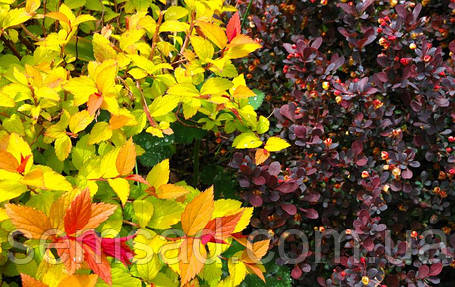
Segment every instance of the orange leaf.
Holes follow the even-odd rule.
[[[10,153],[2,150],[1,152],[0,150],[0,169],[3,169],[12,172],[17,172],[17,171],[19,164],[15,157]]]
[[[136,150],[132,138],[130,138],[121,148],[118,154],[116,162],[117,171],[118,171],[120,175],[126,175],[130,173],[134,167],[136,163]]]
[[[190,236],[194,235],[205,227],[209,221],[211,217],[214,210],[213,190],[213,186],[201,193],[192,200],[186,207],[184,211],[181,216],[181,222],[182,228],[185,233]]]
[[[255,155],[255,161],[256,165],[259,165],[266,161],[269,158],[270,154],[266,149],[257,149]]]
[[[96,112],[101,106],[103,102],[103,96],[97,93],[93,93],[95,94],[90,95],[87,103],[87,111],[88,111],[90,115],[94,116]]]
[[[230,19],[227,25],[226,30],[226,34],[229,42],[234,38],[235,38],[236,35],[241,34],[241,26],[239,14],[237,11]]]
[[[205,232],[213,232],[215,238],[218,239],[224,239],[231,235],[234,231],[238,222],[239,222],[242,216],[243,212],[244,211],[242,211],[235,214],[219,218],[215,218],[209,222],[205,228]]]
[[[112,285],[112,280],[110,266],[109,262],[107,260],[105,255],[101,254],[96,254],[94,250],[89,247],[89,246],[84,244],[83,246],[84,252],[84,258],[89,267],[93,270],[93,272],[97,274],[100,278],[104,280],[107,284]],[[70,286],[72,285],[67,285]]]
[[[270,241],[271,240],[267,239],[266,240],[258,241],[254,243],[248,242],[247,245],[247,249],[245,249],[242,255],[242,261],[246,263],[254,264],[259,262],[262,257],[266,254],[269,248]]]
[[[64,219],[64,223],[65,231],[68,235],[72,235],[78,231],[82,230],[86,226],[89,221],[91,217],[91,200],[89,191],[86,189],[80,193],[72,202],[70,206],[66,211]]]
[[[182,243],[180,247],[179,260],[179,264],[181,280],[181,286],[183,286],[188,282],[192,280],[196,275],[200,273],[206,261],[207,255],[205,247],[201,244],[201,240],[196,238],[186,238]]]
[[[159,185],[158,191],[156,194],[157,197],[163,199],[176,199],[188,193],[188,190],[181,186],[179,186],[172,184],[164,184],[160,186]]]
[[[61,287],[69,286],[74,287],[94,287],[96,284],[98,276],[96,274],[84,275],[76,274],[78,275],[72,275],[65,278],[61,281],[60,282],[58,286]]]
[[[84,259],[83,245],[75,240],[68,239],[64,239],[49,245],[49,248],[55,248],[59,257],[63,262],[67,271],[70,275],[74,274],[77,270],[81,268],[83,263]]]
[[[43,212],[30,207],[11,204],[6,204],[5,206],[7,215],[11,218],[12,223],[16,226],[17,229],[23,231],[25,236],[29,238],[38,239],[43,235],[43,233],[51,229],[52,227],[49,219]]]
[[[46,287],[49,286],[36,279],[26,274],[21,273],[20,276],[21,276],[22,286],[25,287]]]
[[[113,130],[121,128],[129,123],[131,119],[128,117],[124,115],[112,115],[109,122],[110,128]]]
[[[84,229],[94,229],[96,228],[113,214],[117,207],[118,206],[110,204],[102,203],[96,203],[98,204],[93,204],[91,205],[91,209],[90,218],[88,222],[83,228]]]
[[[249,270],[255,274],[265,283],[266,281],[262,271],[256,264],[249,264],[247,263],[245,264]]]

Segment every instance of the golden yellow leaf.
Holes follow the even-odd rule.
[[[126,175],[130,173],[134,167],[136,163],[136,152],[135,145],[133,142],[132,138],[131,138],[121,147],[117,157],[116,163],[117,171],[118,171],[120,175]]]
[[[83,110],[71,116],[69,123],[69,127],[71,131],[75,134],[76,134],[85,129],[93,120],[93,116],[91,116],[87,110]]]
[[[262,164],[264,162],[269,158],[270,154],[266,149],[257,149],[255,153],[255,164],[258,165]]]
[[[61,287],[71,286],[72,287],[94,287],[96,284],[99,275],[93,274],[88,275],[88,274],[84,275],[78,274],[68,276],[61,281],[60,282],[58,286]]]
[[[158,190],[156,193],[157,197],[163,199],[176,199],[188,193],[189,191],[183,187],[172,184],[164,184],[159,186]]]
[[[169,159],[166,159],[154,166],[147,176],[146,179],[152,187],[154,187],[156,191],[162,185],[168,183],[169,179]]]
[[[227,37],[224,30],[220,27],[218,25],[206,22],[200,21],[197,24],[206,37],[215,44],[218,48],[222,49],[226,46],[227,42]]]

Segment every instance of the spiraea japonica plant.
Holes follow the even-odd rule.
[[[133,136],[146,132],[160,138],[173,133],[171,123],[189,121],[204,129],[234,135],[234,148],[248,148],[263,145],[260,136],[268,130],[269,122],[265,117],[257,115],[249,100],[255,93],[247,87],[244,76],[234,67],[233,60],[245,57],[262,46],[241,32],[240,20],[235,8],[221,1],[187,0],[178,5],[169,1],[50,1],[29,0],[25,1],[1,1],[0,6],[0,200],[2,280],[25,286],[141,286],[238,286],[249,272],[264,280],[261,258],[266,254],[270,242],[266,239],[251,241],[242,233],[249,223],[253,208],[241,207],[241,202],[228,199],[214,200],[213,187],[201,192],[183,182],[169,183],[169,160],[160,161],[145,177],[138,173],[136,158],[145,151],[133,142]],[[267,143],[279,150],[288,144],[278,139]],[[237,253],[224,254],[237,241]],[[226,28],[222,20],[227,13],[231,16]]]

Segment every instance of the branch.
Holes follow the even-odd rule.
[[[180,62],[180,59],[188,45],[189,41],[190,38],[195,25],[195,17],[196,15],[194,10],[191,15],[191,20],[190,27],[188,33],[187,33],[183,44],[181,48],[179,53],[175,59],[172,64],[172,66],[174,66]]]
[[[136,81],[136,86],[140,92],[141,96],[143,109],[149,122],[152,127],[156,127],[158,126],[157,124],[152,117],[149,110],[145,97],[138,81]]]
[[[158,19],[158,23],[157,21],[155,32],[152,39],[152,45],[149,58],[151,60],[153,59],[154,51],[156,47],[159,33],[159,30],[162,23],[163,17],[163,13],[160,12],[159,18]]]
[[[3,35],[1,35],[0,38],[13,53],[16,57],[20,59],[22,58],[13,42],[9,40]]]

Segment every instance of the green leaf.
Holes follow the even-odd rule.
[[[129,270],[121,263],[113,263],[112,266],[111,270],[112,280],[112,286],[119,287],[141,287],[142,285],[141,280],[138,279],[131,276]],[[106,284],[103,280],[98,280],[97,287],[106,287],[110,285]]]
[[[163,160],[172,156],[175,152],[174,139],[174,135],[166,136],[163,138],[154,137],[154,136],[143,132],[137,136],[133,137],[134,142],[142,147],[146,151],[143,155],[138,158],[140,163],[144,166],[148,167],[152,167]]]
[[[64,3],[66,5],[71,9],[74,9],[79,8],[85,5],[86,4],[86,0],[65,0]]]
[[[279,266],[273,261],[266,265],[266,271],[265,275],[266,283],[263,282],[260,278],[255,275],[247,275],[245,279],[240,286],[243,287],[264,287],[268,286],[281,287],[289,287],[293,286],[293,281],[290,275],[289,267],[283,266]]]
[[[253,92],[257,95],[253,97],[250,97],[248,100],[250,105],[256,110],[261,106],[265,97],[265,93],[257,89],[253,89]]]
[[[123,221],[123,217],[122,210],[120,207],[115,210],[115,212],[102,224],[101,228],[102,232],[106,233],[104,237],[114,237],[118,235],[119,234],[122,227]]]
[[[162,266],[160,259],[158,255],[159,254],[153,254],[152,258],[145,263],[141,264],[138,263],[136,266],[137,270],[139,276],[147,282],[150,282],[156,277]]]

